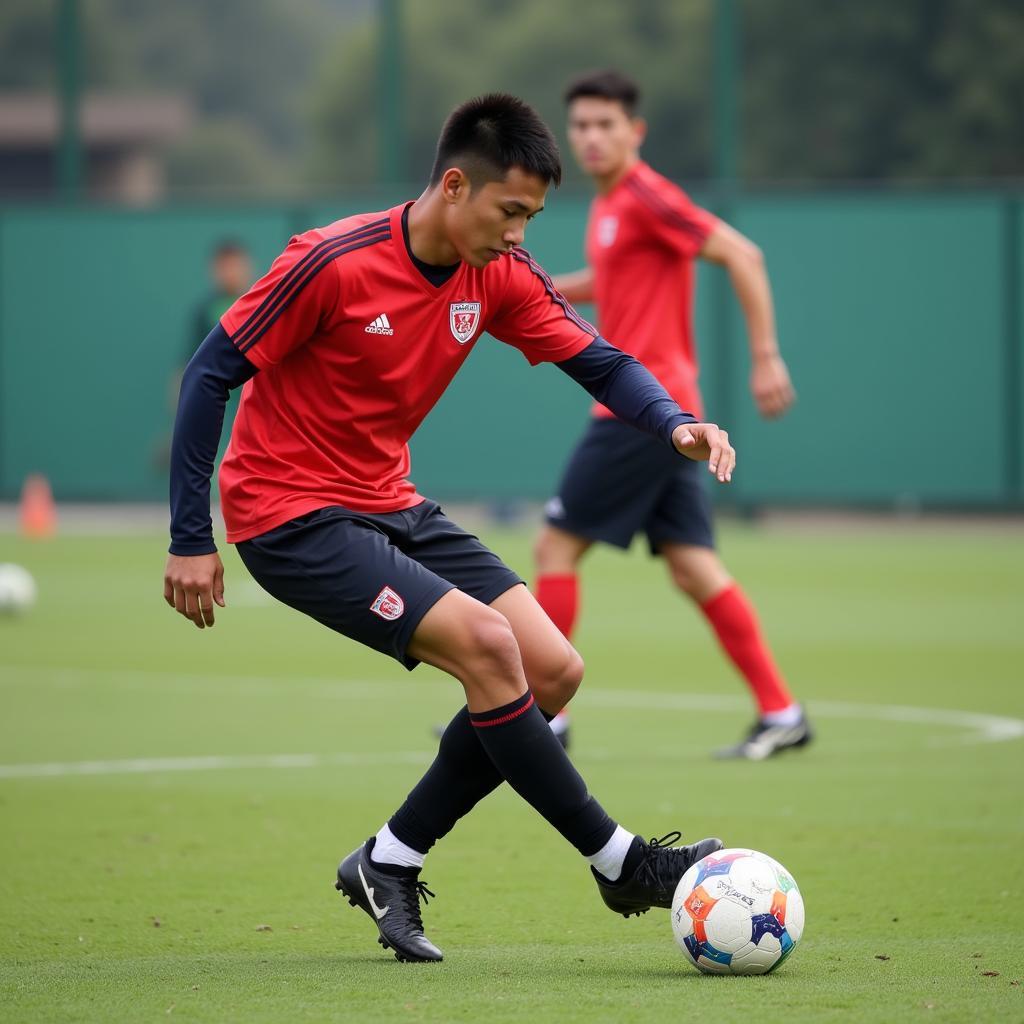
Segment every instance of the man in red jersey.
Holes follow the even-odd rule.
[[[387,824],[340,863],[336,887],[374,922],[381,943],[402,960],[440,960],[442,952],[424,936],[419,901],[430,893],[418,875],[429,848],[504,780],[588,859],[605,904],[623,916],[669,906],[676,884],[691,863],[722,846],[716,838],[672,849],[677,833],[649,843],[618,825],[591,795],[547,724],[574,694],[582,678],[583,662],[511,570],[476,538],[461,530],[410,484],[408,441],[485,331],[521,350],[530,363],[553,362],[626,420],[657,436],[673,458],[704,460],[721,483],[730,480],[736,457],[725,432],[684,412],[640,363],[610,345],[570,307],[521,245],[527,222],[542,210],[549,183],[561,181],[555,138],[533,110],[510,95],[491,95],[467,102],[453,112],[443,128],[429,185],[419,199],[385,211],[360,215],[296,236],[266,274],[223,315],[184,373],[175,428],[171,473],[171,545],[164,578],[165,601],[200,628],[214,625],[214,604],[224,606],[223,568],[213,540],[209,503],[210,478],[229,388],[245,385],[219,478],[227,536],[258,583],[279,600],[412,669],[424,660],[458,679],[467,700],[443,733],[436,759]],[[379,723],[386,744],[389,721]]]
[[[680,405],[702,416],[692,318],[695,262],[699,257],[726,267],[745,316],[752,359],[751,387],[759,410],[766,417],[782,416],[794,401],[793,387],[777,345],[770,288],[760,250],[744,236],[689,200],[686,194],[643,162],[638,153],[647,127],[635,114],[639,95],[636,84],[616,71],[602,71],[572,82],[566,93],[569,140],[578,161],[597,186],[586,234],[586,269],[554,278],[554,284],[570,302],[597,302],[600,330],[648,367]],[[589,427],[570,458],[557,494],[546,506],[546,521],[535,546],[538,601],[567,638],[571,637],[579,607],[577,567],[595,541],[627,548],[638,531],[646,534],[651,552],[664,557],[672,582],[701,608],[730,659],[747,682],[758,708],[758,719],[741,743],[718,752],[719,756],[761,759],[807,743],[812,736],[805,715],[792,697],[762,635],[754,609],[715,552],[710,508],[703,482],[692,463],[666,457],[661,448],[598,401]],[[568,743],[568,716],[564,710],[551,725],[564,744]]]

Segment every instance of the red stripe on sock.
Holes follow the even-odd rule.
[[[535,701],[531,691],[528,701],[520,707],[500,717],[487,720],[479,720],[473,715],[471,715],[471,721],[474,727],[479,728],[489,727],[504,724],[517,718],[530,709]]]
[[[780,711],[795,702],[775,663],[770,650],[762,634],[755,610],[738,584],[734,583],[703,604],[702,609],[714,629],[723,648],[745,679],[756,700],[761,713]]]
[[[536,582],[535,595],[538,602],[555,625],[566,638],[570,639],[575,626],[579,605],[578,577],[574,574],[547,574],[539,577]]]

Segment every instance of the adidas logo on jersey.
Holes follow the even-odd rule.
[[[391,336],[395,333],[389,322],[387,315],[382,313],[371,323],[364,328],[366,333],[385,335]]]

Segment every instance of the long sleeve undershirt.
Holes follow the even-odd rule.
[[[217,324],[192,358],[183,374],[172,445],[170,471],[171,553],[178,555],[200,555],[215,552],[210,511],[210,487],[229,391],[244,384],[258,369],[236,350],[223,328]],[[599,337],[576,356],[555,364],[622,420],[671,444],[671,435],[678,425],[696,422],[695,417],[683,411],[639,361],[617,349]]]

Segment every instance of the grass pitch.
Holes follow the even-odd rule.
[[[664,912],[626,921],[607,912],[577,855],[509,791],[494,794],[433,852],[423,873],[438,896],[425,911],[428,932],[447,954],[441,965],[399,965],[376,945],[371,923],[339,898],[332,885],[336,860],[374,831],[404,796],[432,753],[431,727],[460,705],[456,684],[425,668],[412,675],[264,598],[228,550],[228,605],[213,631],[196,631],[162,603],[163,537],[71,538],[33,545],[0,535],[0,559],[28,566],[39,581],[41,603],[24,619],[0,619],[0,1016],[5,1021],[640,1021],[1024,1021],[1024,801],[1024,627],[1024,547],[1020,530],[905,525],[821,530],[728,528],[721,539],[726,560],[757,603],[780,660],[818,729],[815,747],[765,764],[713,763],[707,752],[737,736],[751,717],[741,689],[695,612],[669,590],[659,565],[642,556],[598,551],[585,567],[585,607],[578,644],[588,662],[588,678],[575,708],[575,760],[610,813],[650,837],[673,829],[765,850],[793,871],[807,902],[804,942],[777,974],[762,978],[702,977],[677,953]],[[524,574],[528,572],[526,533],[488,530],[484,537]]]

